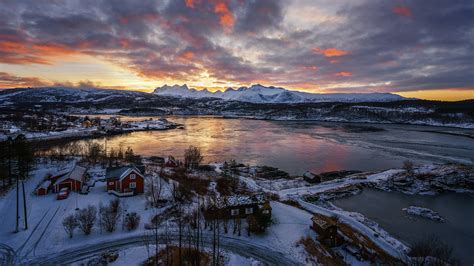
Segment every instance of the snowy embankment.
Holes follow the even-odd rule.
[[[422,207],[416,206],[410,206],[407,208],[403,208],[402,210],[409,214],[413,215],[418,216],[432,220],[445,223],[447,221],[436,212],[430,209]]]
[[[84,128],[80,127],[70,128],[66,130],[62,131],[34,132],[23,132],[27,139],[32,140],[48,140],[66,138],[82,137],[101,136],[123,133],[139,131],[158,130],[163,130],[176,128],[178,124],[172,122],[159,120],[146,120],[144,121],[140,121],[128,122],[126,127],[115,128],[111,131],[106,131],[98,130],[97,127]]]
[[[330,210],[302,200],[300,196],[317,193],[323,193],[327,191],[332,191],[336,189],[358,184],[369,183],[376,184],[384,181],[404,171],[400,169],[392,169],[382,172],[368,175],[364,177],[352,178],[339,179],[322,183],[314,186],[292,188],[278,191],[273,191],[262,187],[254,180],[250,178],[241,176],[240,179],[247,184],[248,187],[254,190],[258,190],[271,193],[277,193],[281,199],[296,199],[302,207],[308,212],[321,214],[327,216],[332,216],[336,215],[340,217],[342,222],[349,225],[354,229],[366,236],[390,255],[402,260],[406,260],[406,253],[409,248],[393,237],[380,227],[374,222],[369,220],[362,215],[341,210]]]
[[[350,226],[370,239],[374,243],[381,248],[390,255],[403,261],[407,261],[406,253],[409,249],[409,248],[396,239],[389,235],[387,232],[380,228],[376,229],[368,226],[361,222],[357,219],[347,214],[349,213],[342,211],[335,211],[320,207],[311,203],[298,199],[298,203],[300,204],[302,208],[312,213],[315,213],[330,217],[338,215],[340,221]]]
[[[325,182],[312,186],[291,188],[277,191],[278,195],[283,199],[300,195],[305,195],[309,194],[322,193],[351,185],[365,184],[369,183],[374,184],[385,181],[397,174],[405,171],[401,169],[391,169],[383,172],[372,174],[365,176],[359,175],[361,174],[354,175],[354,178],[350,178],[338,179],[331,181]]]

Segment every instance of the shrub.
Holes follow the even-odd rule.
[[[63,226],[65,230],[68,234],[71,239],[73,237],[74,229],[78,227],[78,221],[77,221],[75,216],[73,215],[68,215],[70,216],[65,217],[63,221]]]
[[[76,219],[78,223],[79,228],[82,230],[85,235],[89,235],[96,220],[97,216],[97,209],[95,206],[89,205],[86,208],[78,210],[75,216]]]
[[[125,221],[124,221],[126,229],[129,231],[133,230],[137,228],[140,222],[140,215],[135,212],[131,212],[133,213],[128,213],[125,217]]]

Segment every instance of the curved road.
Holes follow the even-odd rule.
[[[16,253],[13,248],[5,244],[0,243],[0,265],[13,265],[16,257]]]
[[[28,261],[24,261],[20,264],[37,265],[54,265],[71,263],[93,257],[102,252],[112,249],[118,249],[128,247],[144,245],[144,236],[136,236],[123,239],[101,242],[78,248],[64,250],[60,252],[44,256],[34,258]],[[221,236],[220,241],[221,250],[226,250],[244,257],[252,257],[267,265],[301,265],[297,261],[293,260],[289,255],[279,251],[273,250],[267,246],[245,239],[239,239],[225,236]],[[212,236],[203,235],[203,244],[207,247],[212,247]],[[150,241],[153,243],[153,236],[148,236]],[[172,239],[177,242],[177,237],[175,234]],[[187,238],[183,237],[183,243]]]

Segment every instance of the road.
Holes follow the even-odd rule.
[[[9,246],[5,244],[0,243],[0,265],[13,265],[14,261],[16,257],[16,253],[15,253],[14,249]]]
[[[117,240],[100,242],[77,248],[64,250],[60,252],[39,257],[34,258],[23,263],[30,265],[49,265],[66,264],[75,262],[94,257],[102,252],[113,249],[120,249],[137,246],[144,245],[144,236],[135,236]],[[254,258],[267,265],[299,265],[301,264],[292,259],[289,254],[271,249],[268,245],[257,243],[251,239],[240,239],[225,236],[221,236],[220,241],[221,249],[237,254],[241,256]],[[207,247],[212,247],[212,237],[209,235],[203,235],[203,244]],[[174,235],[172,240],[177,241],[177,235]],[[151,241],[153,241],[153,236],[149,236]]]

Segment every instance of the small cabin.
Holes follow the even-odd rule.
[[[40,196],[47,195],[50,189],[51,185],[52,184],[50,180],[45,180],[36,188],[35,193],[36,195]]]
[[[337,239],[337,225],[334,223],[330,222],[330,221],[319,216],[316,215],[312,217],[312,224],[311,228],[318,234],[318,238],[321,242],[325,242],[331,246],[335,246]]]
[[[144,192],[144,177],[139,167],[135,166],[124,166],[120,167],[110,167],[106,169],[107,192],[113,194],[117,196],[130,196],[142,193]]]
[[[268,200],[262,195],[234,195],[227,197],[220,197],[214,202],[210,202],[208,207],[205,211],[203,216],[207,219],[235,219],[239,218],[242,219],[246,218],[250,215],[260,212],[262,214],[271,216],[271,212],[272,210]]]
[[[307,182],[312,184],[321,183],[322,181],[322,179],[320,175],[312,173],[313,172],[308,171],[303,174],[303,179]]]

